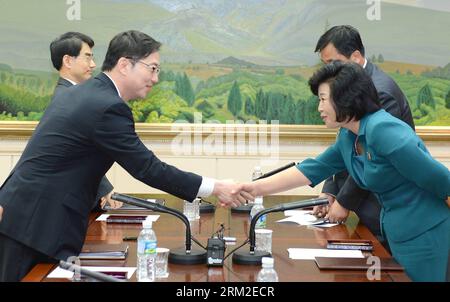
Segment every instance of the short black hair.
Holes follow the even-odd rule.
[[[323,50],[329,43],[332,43],[339,53],[349,58],[353,52],[357,50],[365,57],[365,49],[361,38],[359,33],[357,29],[349,25],[339,25],[331,28],[322,35],[319,39],[315,48],[315,52],[319,52]]]
[[[323,66],[313,74],[308,83],[313,94],[317,96],[319,87],[323,83],[328,83],[330,87],[330,97],[332,100],[332,104],[336,112],[336,122],[344,122],[352,119],[359,120],[368,113],[375,112],[381,108],[377,92],[372,80],[360,65],[352,62],[345,62],[334,61]]]
[[[93,48],[95,44],[92,38],[84,34],[77,32],[67,32],[57,38],[51,42],[50,47],[51,58],[53,65],[55,69],[60,70],[62,66],[62,60],[65,55],[74,56],[78,56],[81,50],[83,42],[89,45],[90,48]]]
[[[102,68],[102,71],[110,71],[115,67],[119,59],[122,57],[130,58],[136,61],[146,57],[155,52],[160,51],[161,43],[153,39],[153,38],[142,32],[134,30],[127,31],[117,34],[111,41],[108,48]]]

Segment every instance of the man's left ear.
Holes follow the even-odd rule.
[[[360,65],[363,65],[364,63],[364,58],[360,52],[359,50],[356,50],[351,54],[350,59],[350,60]]]
[[[123,75],[126,76],[130,67],[130,62],[127,58],[121,57],[118,61],[117,65],[118,67],[119,72]]]

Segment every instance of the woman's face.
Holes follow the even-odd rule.
[[[333,106],[333,101],[331,95],[330,87],[328,83],[323,83],[319,85],[318,92],[319,101],[318,110],[321,117],[327,128],[336,128],[341,127],[344,123],[336,121],[336,112]]]

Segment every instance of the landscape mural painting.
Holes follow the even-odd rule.
[[[366,57],[394,78],[407,97],[412,110],[416,125],[450,126],[450,1],[444,0],[417,1],[411,0],[215,0],[43,0],[39,1],[19,0],[0,0],[0,120],[35,121],[39,120],[50,101],[58,77],[50,62],[49,43],[65,31],[79,31],[92,37],[95,41],[94,53],[98,74],[109,42],[116,33],[131,29],[143,31],[162,43],[161,56],[162,69],[158,83],[145,99],[129,102],[136,122],[157,123],[172,123],[178,121],[194,122],[195,113],[201,113],[202,121],[224,123],[229,120],[252,121],[277,121],[281,124],[322,124],[317,111],[317,101],[308,88],[307,81],[321,63],[314,50],[317,40],[326,30],[335,25],[350,24],[360,31],[366,50]]]

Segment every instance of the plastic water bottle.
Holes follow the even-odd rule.
[[[255,165],[254,170],[252,174],[252,181],[253,181],[262,176],[263,174],[260,166],[256,166]]]
[[[152,228],[152,221],[146,220],[142,222],[143,226],[143,229],[138,237],[137,258],[137,280],[140,282],[151,282],[155,280],[156,271],[155,270],[157,239],[156,235]]]
[[[255,215],[261,211],[264,210],[263,202],[263,198],[259,196],[260,197],[255,197],[255,202],[251,210],[250,215],[250,219],[252,220]],[[266,226],[266,215],[263,215],[259,217],[256,223],[255,228],[265,228]]]
[[[263,174],[260,166],[255,166],[253,171],[252,174],[251,180],[254,181],[258,178],[262,176]],[[251,201],[247,201],[247,204],[251,206],[252,205],[255,203]]]
[[[257,282],[278,282],[278,276],[274,268],[274,259],[269,257],[263,257],[262,260],[262,268],[258,274],[257,277]]]

